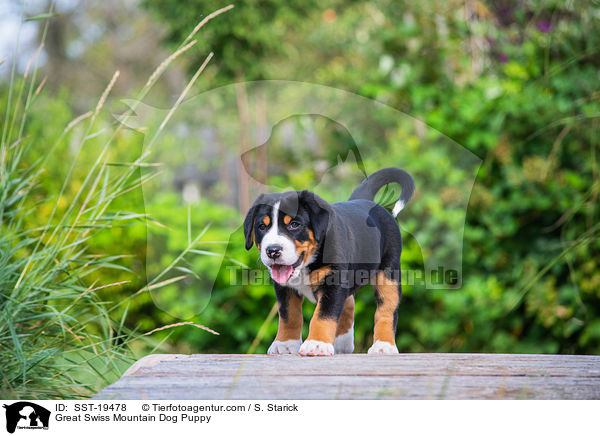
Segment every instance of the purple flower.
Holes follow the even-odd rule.
[[[502,63],[504,63],[508,62],[509,58],[508,57],[505,53],[501,52],[498,55],[498,61]]]
[[[552,25],[550,21],[544,21],[546,20],[537,22],[537,28],[540,32],[547,33],[551,30]]]

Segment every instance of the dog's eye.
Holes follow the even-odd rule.
[[[263,223],[261,223],[258,227],[258,229],[262,231],[266,229],[266,225]]]
[[[301,225],[300,223],[296,221],[293,221],[289,223],[288,228],[290,230],[295,230],[301,227]]]

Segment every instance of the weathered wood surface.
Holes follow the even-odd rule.
[[[523,399],[600,399],[600,356],[477,354],[403,354],[392,356],[373,356],[362,354],[351,354],[328,357],[301,357],[297,355],[153,355],[145,357],[132,366],[120,380],[101,391],[94,399]]]

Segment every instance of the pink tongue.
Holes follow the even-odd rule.
[[[276,265],[278,264],[272,266],[271,273],[273,279],[280,284],[284,283],[288,280],[292,273],[293,269],[291,265]]]

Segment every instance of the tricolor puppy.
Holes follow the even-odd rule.
[[[277,336],[268,350],[269,354],[298,353],[309,356],[351,353],[354,348],[353,326],[354,322],[354,292],[370,282],[374,287],[377,306],[375,314],[374,341],[368,352],[378,354],[398,353],[395,343],[395,333],[398,315],[397,310],[401,295],[400,275],[401,237],[395,218],[414,194],[414,182],[410,175],[399,168],[385,168],[371,175],[359,185],[347,201],[330,204],[310,191],[295,191],[260,195],[247,213],[243,226],[248,250],[256,243],[261,259],[273,278],[279,309],[279,324]],[[372,201],[380,188],[392,182],[400,183],[402,192],[391,214],[384,208]],[[317,305],[310,324],[308,338],[302,343],[302,303],[304,296]]]

